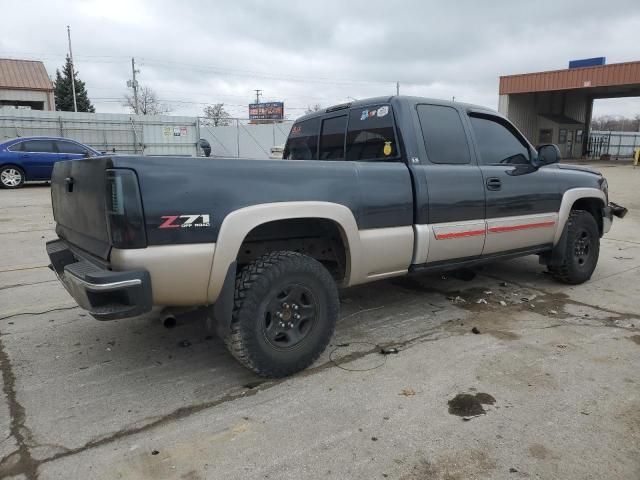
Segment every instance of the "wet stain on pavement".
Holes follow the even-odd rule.
[[[462,393],[457,395],[452,399],[448,401],[449,411],[450,414],[462,417],[470,417],[484,414],[487,412],[482,405],[493,405],[496,401],[494,397],[486,393],[480,392],[474,394]]]
[[[537,459],[542,460],[546,459],[550,454],[549,450],[545,446],[541,444],[536,443],[529,446],[529,453],[532,457]]]
[[[634,336],[627,337],[628,339],[639,345],[640,345],[640,335],[632,335]]]

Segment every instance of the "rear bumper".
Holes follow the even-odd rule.
[[[607,233],[610,229],[612,225],[613,217],[624,218],[628,211],[627,208],[621,206],[613,202],[609,202],[609,204],[603,210],[603,233]]]
[[[47,243],[46,247],[51,263],[50,267],[56,274],[58,278],[65,288],[81,307],[86,310],[94,317],[99,320],[108,320],[132,317],[149,312],[152,307],[152,299],[151,280],[149,274],[146,270],[132,270],[115,272],[108,269],[74,253],[63,240],[55,240]]]

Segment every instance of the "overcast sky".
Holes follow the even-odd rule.
[[[63,63],[67,48],[66,24],[71,26],[75,64],[98,112],[126,112],[120,103],[131,74],[130,57],[135,57],[140,69],[139,82],[154,89],[172,108],[174,114],[197,115],[205,104],[223,102],[234,116],[247,117],[247,104],[255,98],[254,89],[263,89],[263,101],[284,101],[288,118],[300,116],[307,105],[320,104],[326,106],[351,98],[395,94],[395,82],[399,80],[401,93],[440,98],[450,98],[497,108],[499,75],[565,68],[571,59],[606,55],[608,63],[640,60],[640,1],[490,1],[277,1],[166,1],[162,0],[56,1],[2,0],[4,20],[0,37],[0,57],[43,59],[51,77]],[[594,114],[618,114],[630,116],[640,112],[640,99],[622,99],[597,103]]]

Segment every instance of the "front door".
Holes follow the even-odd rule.
[[[555,166],[536,168],[531,165],[529,146],[525,139],[508,121],[493,115],[471,113],[469,119],[486,194],[486,206],[487,236],[482,255],[489,255],[509,251],[526,250],[539,246],[551,244],[556,230],[561,197]]]

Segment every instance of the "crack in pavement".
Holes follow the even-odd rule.
[[[29,286],[37,285],[47,283],[55,282],[59,281],[56,279],[52,279],[54,280],[37,281],[39,282],[22,283],[3,286],[0,287],[0,291],[15,288]]]
[[[37,480],[38,474],[37,475],[38,464],[31,455],[28,444],[31,440],[31,433],[25,424],[26,418],[25,409],[19,402],[17,398],[15,386],[15,378],[9,358],[6,352],[1,337],[0,340],[0,369],[2,374],[3,386],[3,391],[8,403],[10,418],[10,431],[18,446],[17,450],[0,459],[0,478],[15,476],[22,474],[29,480]]]
[[[49,457],[39,460],[34,460],[30,455],[26,457],[29,461],[22,461],[18,464],[10,468],[3,466],[13,454],[8,455],[5,459],[0,459],[0,478],[5,472],[4,467],[9,474],[16,475],[21,473],[28,475],[32,471],[34,476],[28,476],[28,480],[37,479],[37,470],[39,466],[48,463],[111,443],[123,438],[148,431],[172,422],[183,419],[208,409],[243,398],[247,398],[276,386],[290,379],[291,377],[281,379],[266,380],[257,387],[243,390],[239,392],[229,393],[215,400],[179,408],[165,415],[158,417],[142,425],[122,429],[102,437],[92,440],[77,448],[69,448],[58,445],[55,446],[65,450]],[[379,353],[380,348],[392,345],[396,347],[409,347],[415,344],[427,341],[434,341],[452,336],[465,334],[464,332],[452,333],[445,337],[430,338],[436,333],[443,332],[439,327],[402,342],[382,343],[366,351],[352,353],[341,360],[341,364],[357,360],[373,353]],[[318,366],[299,373],[294,377],[303,378],[336,366],[334,362],[330,360]],[[30,452],[23,438],[21,442],[26,453]],[[33,444],[34,449],[43,445]],[[19,449],[20,459],[22,459],[22,450]],[[32,470],[22,470],[20,468],[29,468]],[[151,420],[148,418],[141,421]]]
[[[164,415],[144,418],[134,424],[97,438],[93,439],[78,447],[72,448],[56,445],[61,451],[38,461],[31,456],[30,449],[45,446],[32,441],[31,434],[25,425],[25,410],[16,400],[15,380],[8,357],[0,338],[0,363],[2,370],[5,394],[9,402],[11,415],[11,435],[17,440],[18,449],[0,460],[0,477],[23,474],[30,480],[37,479],[39,466],[112,443],[124,438],[141,433],[181,420],[208,409],[243,398],[247,398],[272,388],[291,378],[264,381],[256,387],[228,393],[214,400],[178,408]],[[469,334],[467,330],[450,331],[444,323],[418,335],[400,342],[379,343],[372,348],[364,351],[351,353],[340,359],[340,364],[350,363],[372,354],[379,354],[381,348],[393,347],[407,349],[419,344]],[[338,368],[333,360],[327,362],[299,373],[294,378],[305,378],[330,368]],[[555,323],[537,328],[527,327],[528,331],[576,325],[567,319],[556,319]],[[629,315],[564,298],[565,304],[573,304],[585,306],[608,313],[625,316]],[[558,295],[537,288],[527,286],[511,281],[513,285],[538,291],[550,297]],[[608,327],[605,319],[594,319],[599,321],[602,327]],[[356,314],[379,309],[374,308],[356,312]],[[449,292],[439,292],[435,289],[429,289],[444,296]],[[49,312],[23,313],[37,315]],[[497,278],[483,273],[486,278]]]
[[[55,308],[47,310],[40,312],[21,312],[13,314],[8,315],[0,318],[0,320],[4,320],[18,316],[27,315],[40,315],[57,311],[62,311],[76,309],[81,308],[77,306],[63,307]]]
[[[37,269],[44,268],[48,268],[48,265],[36,265],[38,266],[23,267],[11,268],[13,269],[0,270],[0,273],[4,273],[15,272],[20,271]]]

